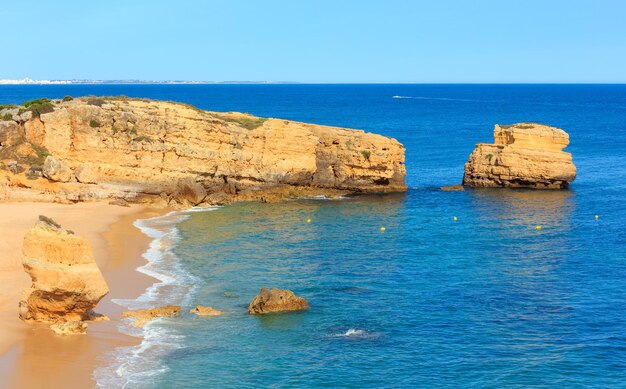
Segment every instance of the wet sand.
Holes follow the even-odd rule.
[[[154,280],[147,275],[137,272],[136,268],[146,263],[141,254],[148,248],[149,238],[132,225],[135,220],[160,215],[163,210],[151,210],[141,206],[124,207],[112,206],[105,203],[87,203],[72,205],[37,203],[0,203],[0,316],[0,381],[2,388],[92,388],[95,384],[91,376],[95,368],[105,362],[105,354],[119,346],[137,345],[141,339],[122,334],[117,330],[122,308],[110,300],[118,298],[137,298]],[[93,247],[96,261],[102,271],[111,291],[99,304],[95,310],[110,317],[112,321],[90,323],[87,335],[67,336],[56,335],[44,325],[25,324],[17,316],[17,307],[23,291],[30,285],[30,279],[23,270],[21,263],[21,249],[23,236],[36,222],[39,214],[50,217],[67,229],[71,229],[89,241]]]

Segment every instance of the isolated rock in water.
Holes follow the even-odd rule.
[[[54,324],[49,327],[57,334],[62,335],[72,335],[85,334],[87,329],[87,323],[80,321],[70,321],[64,322]]]
[[[572,157],[570,153],[562,151],[569,143],[569,135],[561,129],[534,123],[520,123],[508,126],[496,125],[494,132],[495,144],[478,144],[470,156],[468,161],[465,165],[465,171],[463,181],[464,185],[476,187],[498,187],[552,189],[566,189],[576,176],[576,168],[572,161]]]
[[[298,297],[290,290],[273,289],[269,290],[263,286],[257,296],[253,299],[248,308],[248,314],[264,314],[273,312],[307,310],[310,307],[304,298]]]
[[[122,317],[135,319],[132,323],[135,326],[139,327],[143,327],[146,323],[159,317],[170,317],[179,316],[181,311],[181,307],[179,306],[168,305],[166,306],[143,310],[131,311],[123,312]]]
[[[463,185],[460,185],[456,184],[458,185],[444,186],[440,188],[443,191],[464,191],[464,189]]]
[[[44,162],[43,171],[43,175],[50,180],[58,182],[69,182],[72,177],[72,172],[70,168],[65,164],[59,160],[51,156],[47,156]]]
[[[25,297],[20,303],[20,318],[25,321],[58,322],[83,320],[88,312],[92,310],[109,291],[107,284],[95,262],[93,252],[87,240],[76,236],[45,216],[39,216],[39,222],[25,236],[23,244],[23,267],[32,279],[32,285],[25,293]]]
[[[223,314],[223,312],[215,309],[211,307],[198,305],[196,308],[190,310],[190,313],[193,313],[202,316],[218,316]]]

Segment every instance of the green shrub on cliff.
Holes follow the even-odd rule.
[[[0,110],[9,109],[17,108],[17,105],[13,104],[0,104]]]
[[[5,121],[13,120],[13,115],[9,113],[7,113],[2,116],[2,120]]]
[[[362,150],[361,153],[365,159],[369,161],[370,160],[371,152],[372,151],[366,150]]]
[[[68,95],[66,96],[62,99],[65,102],[74,100],[73,99],[73,97]]]
[[[260,127],[267,120],[266,118],[246,117],[241,117],[234,121],[236,122],[241,126],[249,130],[251,130]]]
[[[89,123],[90,127],[92,128],[96,128],[101,127],[101,123],[98,121],[94,119],[91,119]]]
[[[29,111],[33,113],[33,117],[39,117],[41,114],[53,112],[54,110],[54,106],[52,102],[47,98],[42,98],[40,99],[36,99],[27,101],[22,104],[23,108],[17,113],[21,113]]]

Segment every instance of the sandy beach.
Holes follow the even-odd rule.
[[[38,203],[2,203],[0,207],[0,234],[3,238],[0,242],[0,321],[3,330],[0,334],[0,382],[3,388],[89,388],[94,386],[92,374],[96,366],[103,361],[104,354],[118,346],[138,344],[141,340],[119,333],[117,329],[122,308],[110,301],[116,298],[134,298],[141,294],[154,280],[134,270],[146,262],[141,255],[149,245],[149,239],[133,226],[134,220],[155,216],[161,212],[148,209],[142,206],[121,207],[100,203],[84,203],[73,205]],[[18,318],[17,307],[23,290],[29,286],[30,279],[23,270],[21,249],[23,236],[36,223],[38,215],[46,215],[89,241],[94,250],[95,258],[109,286],[110,292],[98,305],[97,311],[110,317],[112,321],[91,323],[86,335],[68,336],[56,335],[44,325],[25,324]]]

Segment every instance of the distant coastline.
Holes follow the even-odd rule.
[[[0,79],[0,85],[57,85],[80,84],[153,84],[174,84],[178,85],[183,84],[297,84],[297,82],[285,81],[196,81],[174,80],[164,80],[160,81],[156,80],[36,80],[28,78],[22,79]]]

